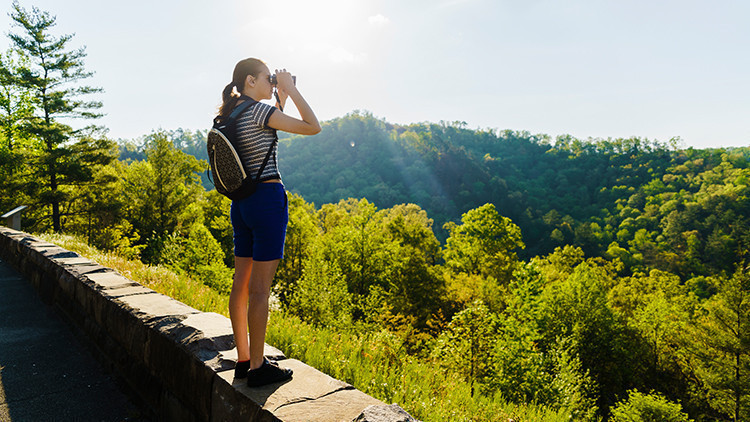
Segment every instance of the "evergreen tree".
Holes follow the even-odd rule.
[[[73,35],[54,36],[50,32],[56,21],[55,17],[33,6],[29,12],[14,1],[10,16],[20,31],[8,35],[20,59],[11,80],[22,90],[28,91],[33,97],[34,110],[23,126],[24,132],[40,141],[40,149],[34,157],[28,157],[32,168],[30,178],[44,182],[36,186],[39,204],[51,207],[51,222],[54,231],[62,231],[62,205],[70,200],[71,192],[67,187],[89,183],[93,177],[93,167],[111,162],[113,158],[111,142],[86,136],[94,133],[94,127],[75,130],[60,119],[77,118],[90,119],[100,117],[95,111],[101,107],[100,101],[83,101],[82,96],[102,91],[100,89],[78,84],[81,80],[90,77],[92,73],[85,71],[83,59],[86,55],[84,48],[70,49],[68,45]]]
[[[696,373],[708,391],[708,397],[715,409],[731,417],[734,422],[744,421],[750,419],[750,277],[744,270],[737,270],[733,276],[720,285],[719,292],[704,304],[702,314],[697,318],[693,327],[686,339],[686,344],[696,355]]]
[[[137,161],[130,164],[125,171],[125,200],[129,204],[124,215],[133,225],[146,245],[141,258],[148,263],[161,263],[161,254],[167,240],[177,229],[181,228],[186,230],[196,222],[204,223],[203,209],[199,204],[203,190],[197,173],[206,169],[206,163],[184,153],[176,148],[166,132],[155,132],[147,138],[145,151],[148,161]]]

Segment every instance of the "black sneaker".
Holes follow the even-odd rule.
[[[235,372],[234,376],[237,380],[238,379],[246,378],[248,372],[250,368],[250,360],[242,362],[237,362],[235,366]]]
[[[266,359],[265,358],[262,366],[256,369],[248,371],[247,376],[248,377],[247,384],[250,387],[257,387],[280,382],[285,381],[292,378],[293,371],[288,368],[282,368]]]

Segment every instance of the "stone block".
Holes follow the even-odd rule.
[[[90,261],[89,263],[78,264],[66,268],[67,271],[73,275],[79,278],[81,276],[93,273],[106,272],[111,272],[112,270],[108,268],[94,262]]]
[[[352,422],[419,422],[399,406],[395,404],[389,405],[377,405],[369,406]]]
[[[147,351],[149,347],[149,326],[145,324],[144,318],[139,318],[130,308],[122,305],[119,301],[124,298],[113,299],[99,294],[95,290],[88,288],[90,294],[91,306],[96,316],[97,320],[102,326],[132,359],[144,362],[147,358]]]
[[[54,261],[61,265],[66,266],[91,265],[97,265],[96,263],[86,258],[80,256],[68,257],[66,256],[61,258],[55,258]],[[70,252],[73,253],[75,252]]]
[[[210,420],[215,422],[224,421],[280,422],[280,419],[274,416],[272,412],[266,409],[260,404],[248,398],[248,396],[242,392],[242,388],[247,389],[246,384],[246,380],[234,380],[234,371],[224,371],[216,374],[214,377],[211,399],[211,415]]]
[[[264,356],[271,360],[279,361],[280,360],[287,359],[283,352],[276,348],[265,343],[264,346]],[[219,355],[219,359],[226,361],[231,362],[230,368],[234,368],[234,365],[237,360],[237,349],[233,343],[233,348],[229,350],[221,351]]]
[[[290,368],[294,371],[293,378],[285,383],[253,388],[247,387],[245,380],[235,380],[233,371],[219,372],[214,382],[212,412],[212,420],[247,420],[254,417],[258,420],[305,421],[350,421],[359,415],[368,405],[383,405],[382,402],[354,389],[351,385],[331,377],[295,359],[279,360],[280,366]]]
[[[230,320],[222,315],[216,313],[202,312],[201,313],[191,314],[184,320],[180,323],[176,330],[170,333],[176,341],[183,345],[200,359],[205,362],[213,359],[218,356],[220,351],[229,350],[234,347],[233,333]],[[221,370],[221,368],[213,368],[217,370]]]
[[[199,311],[167,296],[157,293],[118,297],[116,300],[123,308],[127,309],[144,321],[154,318],[159,317],[177,315],[186,315],[200,312]]]
[[[55,302],[75,302],[76,296],[76,292],[82,282],[80,279],[67,272],[63,271],[58,275],[54,299]]]
[[[60,260],[64,258],[81,258],[78,254],[58,246],[55,246],[50,248],[43,248],[37,249],[40,253],[48,259],[53,260]],[[32,242],[27,242],[28,246]]]
[[[99,291],[97,293],[107,297],[115,299],[118,298],[135,295],[144,294],[157,293],[153,290],[145,287],[141,285],[135,285],[133,286],[123,286],[116,288],[107,289]]]
[[[356,389],[346,389],[337,391],[328,395],[312,400],[306,400],[285,405],[278,408],[272,413],[284,422],[350,422],[363,413],[363,408],[383,406],[382,402]],[[396,422],[397,420],[382,419],[378,422]]]
[[[168,390],[164,389],[160,400],[159,419],[169,421],[192,422],[198,422],[206,420],[206,418],[200,418],[195,413],[191,412],[189,407],[183,402],[176,397]]]
[[[163,381],[166,388],[178,399],[194,413],[207,421],[210,413],[210,398],[214,371],[203,363],[190,349],[191,340],[200,341],[201,332],[193,327],[186,327],[181,324],[187,319],[187,315],[161,317],[150,321],[149,344],[145,357],[147,364],[151,369],[152,373]],[[203,355],[212,353],[209,351],[203,351]],[[219,353],[214,350],[214,355]]]
[[[118,288],[128,286],[141,285],[129,279],[116,272],[109,271],[107,272],[99,272],[86,274],[85,278],[91,282],[96,289],[105,289]]]

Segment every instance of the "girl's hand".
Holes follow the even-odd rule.
[[[294,81],[293,81],[291,73],[284,69],[280,70],[276,69],[275,73],[277,80],[277,88],[280,92],[280,96],[283,92],[283,95],[288,96],[288,93],[295,89]]]
[[[277,90],[281,104],[287,97],[291,97],[297,109],[300,114],[301,120],[287,115],[280,111],[276,111],[271,114],[267,125],[275,129],[297,134],[312,135],[319,133],[321,131],[321,127],[313,111],[297,89],[291,74],[284,69],[280,70],[276,69],[275,73],[277,80]]]

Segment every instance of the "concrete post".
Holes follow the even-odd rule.
[[[1,216],[0,218],[10,219],[9,226],[12,229],[20,231],[21,229],[21,212],[28,207],[25,205],[21,205]]]

